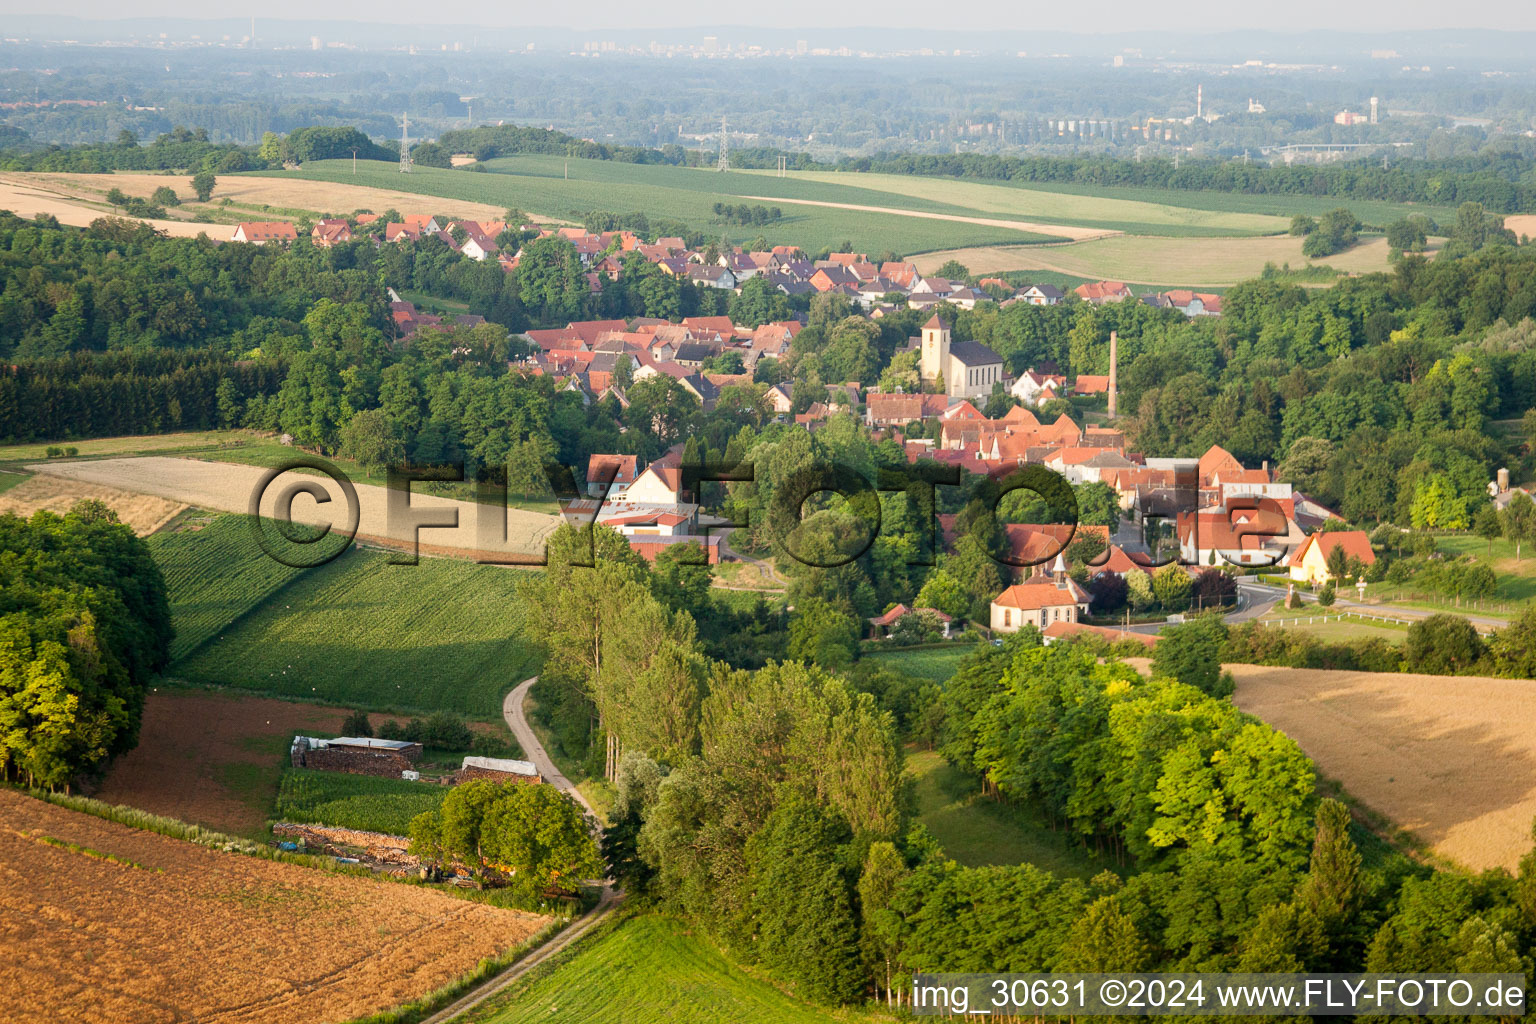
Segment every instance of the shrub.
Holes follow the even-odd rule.
[[[1318,595],[1318,604],[1322,607],[1326,608],[1330,607],[1335,603],[1336,595],[1335,587],[1332,581],[1329,581],[1321,590]]]
[[[1437,674],[1453,674],[1470,671],[1484,654],[1484,642],[1468,620],[1462,617],[1448,614],[1437,614],[1413,624],[1409,629],[1404,652],[1404,666],[1409,671]]]

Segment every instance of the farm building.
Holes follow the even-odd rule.
[[[326,739],[295,735],[290,752],[292,767],[360,774],[398,777],[402,771],[410,770],[423,754],[421,743],[366,737],[342,737]]]
[[[484,779],[494,782],[524,782],[539,783],[543,781],[534,764],[528,761],[474,756],[466,756],[459,771],[453,781],[458,784],[475,779]]]

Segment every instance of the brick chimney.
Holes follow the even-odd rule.
[[[1112,330],[1110,334],[1110,364],[1108,380],[1108,396],[1107,413],[1109,418],[1113,419],[1117,413],[1117,332]]]

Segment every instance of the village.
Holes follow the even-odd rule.
[[[896,439],[909,461],[953,466],[974,477],[1002,478],[1024,467],[1042,467],[1074,486],[1101,484],[1111,489],[1119,509],[1119,527],[1004,523],[1011,583],[993,599],[984,631],[1005,634],[1033,624],[1051,638],[1086,632],[1155,643],[1155,630],[1137,633],[1088,623],[1094,603],[1083,581],[1132,572],[1149,575],[1172,563],[1195,579],[1210,569],[1262,573],[1288,580],[1287,605],[1298,602],[1295,590],[1346,582],[1334,550],[1345,552],[1354,582],[1376,561],[1365,532],[1345,529],[1341,516],[1276,477],[1271,465],[1245,466],[1218,445],[1194,459],[1131,451],[1117,427],[1117,361],[1112,333],[1109,374],[1066,376],[1049,363],[1011,375],[1003,357],[979,341],[955,341],[944,315],[990,302],[1039,306],[1136,302],[1194,317],[1220,317],[1221,295],[1180,290],[1141,294],[1119,281],[1084,282],[1068,292],[1048,283],[1012,285],[996,277],[967,282],[921,274],[911,261],[874,261],[864,252],[832,252],[814,261],[793,245],[705,252],[674,236],[648,243],[634,232],[460,221],[413,213],[378,230],[376,214],[316,222],[309,238],[321,248],[345,243],[369,226],[383,245],[437,239],[469,260],[494,260],[509,273],[517,269],[523,250],[501,241],[558,237],[572,245],[593,295],[620,278],[630,252],[693,286],[738,292],[755,278],[788,297],[842,295],[861,316],[877,321],[901,309],[935,312],[902,350],[917,357],[920,389],[887,391],[859,382],[828,384],[807,402],[794,381],[772,373],[762,398],[777,421],[815,431],[836,414],[854,415],[874,437]],[[762,362],[786,358],[807,317],[802,313],[748,328],[722,316],[588,320],[516,334],[528,350],[509,367],[516,373],[548,377],[587,404],[612,399],[627,409],[626,387],[657,375],[671,377],[709,413],[727,388],[760,382]],[[562,503],[565,522],[611,527],[648,561],[675,544],[698,544],[710,566],[730,558],[725,520],[706,511],[682,484],[681,444],[648,463],[631,454],[593,452],[586,465],[587,496]],[[481,316],[426,314],[391,289],[390,312],[403,345],[419,331],[483,324]],[[898,604],[868,621],[871,636],[885,636],[904,615],[920,615],[950,636],[952,615]],[[284,244],[299,240],[293,223],[241,223],[231,241]],[[1041,418],[1041,408],[1062,399],[1085,400],[1098,410],[1080,424],[1065,412]],[[981,409],[1000,394],[1008,410],[991,419]],[[946,540],[953,540],[953,515],[939,517]],[[1087,550],[1072,542],[1091,537]]]

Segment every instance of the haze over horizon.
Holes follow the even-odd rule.
[[[812,0],[786,0],[770,7],[732,9],[722,17],[701,18],[698,6],[673,1],[639,6],[614,0],[596,0],[561,12],[571,18],[562,22],[543,14],[527,17],[524,11],[486,3],[461,1],[434,5],[432,23],[505,28],[597,30],[674,29],[720,25],[783,29],[934,29],[938,31],[1040,31],[1112,34],[1133,31],[1184,31],[1198,34],[1234,30],[1274,30],[1274,11],[1258,5],[1233,5],[1217,0],[1189,0],[1153,5],[1125,0],[1105,0],[1095,6],[1091,22],[1083,20],[1080,8],[1069,5],[1010,5],[997,0],[974,0],[936,26],[932,5],[906,0],[881,5],[879,22],[872,26],[855,11],[844,14]],[[1299,0],[1286,6],[1288,21],[1279,35],[1323,29],[1346,32],[1481,29],[1512,31],[1536,30],[1536,5],[1505,0],[1453,6],[1422,0],[1389,3],[1382,0],[1345,5],[1319,0]],[[356,5],[335,0],[274,0],[243,12],[232,6],[216,12],[193,0],[163,0],[125,5],[107,0],[80,0],[51,6],[50,15],[93,19],[255,17],[265,19],[423,24],[423,8],[406,0],[379,0],[369,6],[367,19],[358,17]],[[15,15],[26,9],[9,1],[0,10]]]

